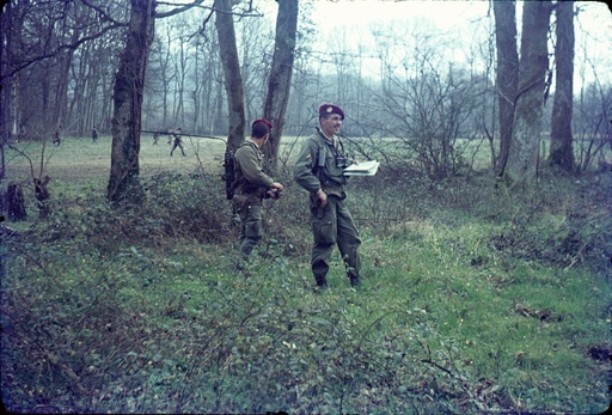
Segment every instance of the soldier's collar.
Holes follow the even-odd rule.
[[[336,134],[330,139],[327,137],[325,135],[318,127],[316,129],[321,137],[326,143],[335,147],[337,140]]]

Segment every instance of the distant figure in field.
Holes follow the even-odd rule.
[[[16,142],[27,139],[28,133],[27,127],[23,124],[21,124],[19,130],[17,137]]]
[[[59,124],[54,133],[53,138],[53,144],[57,147],[61,145],[62,136],[63,128],[62,124]]]
[[[153,135],[153,145],[158,145],[158,142],[161,134],[159,132],[155,132]]]
[[[174,151],[177,147],[180,148],[182,155],[185,156],[185,154],[182,142],[181,133],[181,128],[179,127],[174,130],[171,135],[173,139],[174,140],[172,150],[171,148],[170,156],[172,156]]]
[[[92,129],[92,141],[95,143],[97,141],[98,137],[98,133],[96,128],[94,126]]]

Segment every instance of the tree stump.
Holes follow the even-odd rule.
[[[11,221],[21,221],[27,219],[27,214],[25,204],[25,199],[23,189],[19,183],[13,182],[8,185],[6,196],[6,201],[8,217]]]
[[[37,203],[39,210],[39,215],[40,219],[46,220],[48,218],[50,211],[50,206],[48,200],[50,196],[47,186],[51,178],[47,175],[41,179],[37,178],[33,178],[33,181],[35,189],[35,195]]]

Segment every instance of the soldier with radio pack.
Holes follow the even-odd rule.
[[[238,213],[240,220],[239,252],[240,256],[239,268],[243,267],[254,247],[263,236],[262,222],[263,218],[263,198],[271,198],[275,200],[280,198],[283,187],[281,183],[276,182],[263,171],[264,159],[262,148],[269,138],[272,125],[267,119],[257,119],[252,124],[251,139],[240,145],[233,155],[233,180],[231,194],[234,211]]]

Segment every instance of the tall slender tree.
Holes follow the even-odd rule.
[[[497,62],[496,83],[499,108],[500,148],[499,157],[497,161],[496,170],[499,175],[503,175],[508,157],[513,128],[514,114],[514,105],[518,87],[519,67],[519,61],[517,49],[516,2],[512,1],[493,1],[493,7],[495,19],[495,33]]]
[[[12,49],[12,43],[11,18],[11,5],[10,2],[5,5],[4,13],[0,13],[0,184],[6,176],[6,162],[5,147],[8,143],[11,136],[11,130],[12,118],[9,110],[9,106],[11,102],[12,86],[12,82],[11,78],[7,76],[3,76],[8,70],[9,55]]]
[[[556,42],[555,46],[556,76],[556,85],[554,97],[551,124],[551,146],[549,160],[552,165],[556,166],[569,173],[573,173],[576,167],[573,149],[572,124],[573,102],[574,49],[574,18],[573,13],[574,1],[557,2],[556,11]]]
[[[107,198],[114,203],[122,202],[139,203],[144,199],[144,193],[140,184],[139,173],[140,134],[144,85],[148,53],[153,40],[155,18],[168,17],[190,9],[201,4],[204,0],[195,0],[191,3],[177,7],[167,12],[156,14],[155,7],[157,2],[153,0],[130,0],[130,17],[128,25],[126,46],[121,56],[118,71],[115,78],[114,97],[114,110],[111,129],[112,135],[111,168],[107,194]]]
[[[264,117],[272,121],[274,127],[271,133],[269,141],[265,148],[266,155],[270,170],[274,172],[276,168],[281,140],[289,97],[296,45],[297,25],[299,10],[298,0],[284,0],[279,2],[279,8],[276,23],[275,45],[271,70],[269,75],[267,96],[264,107]]]
[[[245,118],[244,91],[238,55],[232,11],[232,0],[215,0],[214,5],[216,16],[215,22],[218,36],[220,55],[225,78],[225,86],[227,97],[229,117],[229,128],[227,145],[228,149],[233,151],[244,141],[245,129]]]
[[[119,70],[116,75],[114,91],[114,111],[112,123],[112,141],[111,166],[107,197],[113,203],[125,201],[136,203],[140,203],[144,195],[139,179],[139,163],[141,116],[144,83],[148,53],[154,34],[154,22],[155,0],[130,0],[130,18],[128,28],[126,46],[121,57]]]
[[[522,30],[519,69],[519,88],[516,99],[512,140],[509,150],[509,154],[504,176],[505,180],[512,186],[529,186],[535,181],[537,174],[537,165],[539,157],[540,138],[547,80],[548,63],[547,36],[549,28],[549,22],[553,4],[548,2],[532,1],[525,1],[523,7]]]

